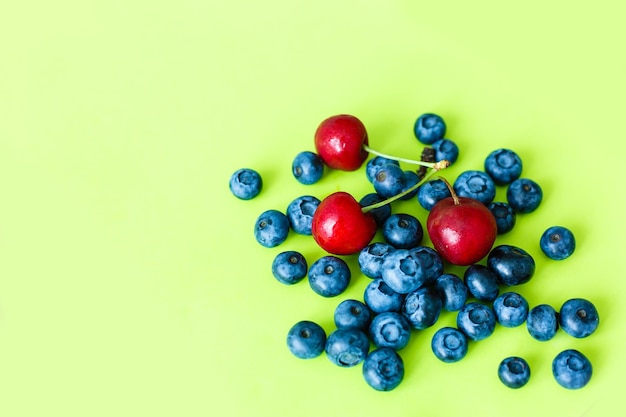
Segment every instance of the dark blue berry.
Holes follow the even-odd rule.
[[[512,356],[502,360],[498,368],[498,375],[501,382],[506,386],[510,388],[517,389],[525,385],[530,380],[530,368],[527,362],[522,357]]]
[[[514,292],[507,292],[498,296],[493,303],[493,309],[498,323],[505,327],[517,327],[523,324],[527,318],[529,309],[529,305],[526,299],[518,293]]]
[[[437,293],[431,286],[420,288],[406,295],[402,308],[402,312],[408,319],[412,327],[418,330],[428,328],[435,324],[439,317],[442,309],[442,303],[441,299]]]
[[[458,196],[472,198],[481,202],[486,205],[492,202],[495,197],[496,191],[495,184],[489,175],[482,171],[474,170],[469,170],[461,173],[454,182],[453,187]]]
[[[594,304],[588,300],[580,298],[574,298],[566,301],[562,306],[559,312],[559,323],[561,328],[568,334],[576,338],[583,338],[588,336],[595,332],[599,324],[599,317],[598,312]]]
[[[508,184],[506,195],[507,201],[516,213],[529,213],[537,209],[541,202],[543,197],[543,192],[541,187],[533,180],[526,178],[520,178]]]
[[[328,359],[337,366],[344,367],[352,367],[357,365],[363,361],[369,352],[370,342],[367,336],[363,331],[353,328],[341,328],[333,331],[327,338],[325,349]]]
[[[412,255],[408,249],[397,249],[385,256],[382,267],[382,279],[396,292],[406,294],[419,288],[425,281],[425,275],[418,258]]]
[[[396,350],[401,350],[408,344],[411,334],[411,325],[405,316],[398,312],[386,312],[376,315],[372,320],[369,327],[369,335],[372,342],[376,347],[387,347]]]
[[[408,189],[414,187],[420,180],[419,175],[414,171],[408,170],[404,172],[405,178],[404,180],[405,184],[403,191],[408,191]],[[401,197],[400,196],[400,200],[409,200],[415,197],[418,192],[417,188],[412,191]]]
[[[394,389],[402,382],[404,375],[404,365],[402,359],[395,350],[388,348],[380,348],[374,350],[368,354],[363,363],[362,370],[363,377],[368,385],[378,391],[389,391]]]
[[[357,259],[361,272],[366,276],[373,279],[382,277],[382,266],[385,256],[389,253],[394,250],[393,246],[384,242],[373,242],[360,251]]]
[[[554,359],[552,365],[552,369],[553,375],[558,384],[567,389],[580,389],[587,385],[591,378],[592,374],[592,365],[589,359],[582,353],[574,349],[568,349],[559,353]]]
[[[339,303],[334,312],[334,321],[337,328],[355,328],[363,331],[367,331],[372,317],[372,311],[363,302],[352,299],[346,299]]]
[[[306,260],[302,254],[296,251],[286,251],[278,254],[274,259],[272,265],[272,272],[274,277],[280,282],[284,284],[291,285],[299,282],[307,275],[308,267]]]
[[[407,249],[415,247],[420,244],[423,238],[423,228],[420,222],[415,216],[404,213],[396,213],[398,214],[393,214],[384,222],[382,230],[383,236],[386,242],[396,248],[403,249]]]
[[[299,234],[307,235],[311,235],[312,219],[315,212],[320,203],[319,199],[313,196],[305,195],[306,196],[301,196],[293,200],[288,206],[286,210],[286,214],[289,220],[289,223],[293,231]]]
[[[254,233],[256,239],[262,246],[270,248],[278,246],[285,241],[289,233],[290,225],[287,216],[278,210],[271,209],[262,213],[255,222]]]
[[[375,313],[382,313],[388,311],[400,311],[404,301],[405,295],[400,293],[395,292],[392,288],[381,279],[375,279],[366,286],[364,293],[364,303]]]
[[[464,273],[464,281],[471,295],[479,301],[494,301],[499,293],[499,288],[497,278],[493,271],[483,265],[475,264],[467,267]]]
[[[377,208],[370,210],[370,213],[373,215],[377,225],[382,226],[387,218],[392,214],[392,209],[390,204],[386,204]],[[371,205],[376,204],[385,200],[386,199],[382,197],[375,192],[364,195],[359,202],[362,208]]]
[[[534,260],[530,254],[524,250],[518,247],[510,245],[500,245],[493,248],[490,252],[487,259],[487,265],[495,274],[499,282],[507,286],[519,285],[528,282],[533,276],[535,269],[535,264]]]
[[[435,151],[435,160],[438,162],[443,160],[447,160],[451,165],[458,159],[459,153],[459,147],[452,140],[444,138],[436,141],[432,145]]]
[[[435,282],[435,286],[442,300],[442,306],[445,311],[458,311],[466,302],[468,295],[468,290],[464,282],[456,274],[447,273],[439,276]]]
[[[425,210],[430,211],[436,203],[443,199],[451,196],[450,190],[442,180],[438,179],[434,180],[428,181],[419,187],[417,197],[419,203]]]
[[[467,338],[463,332],[455,328],[449,327],[443,327],[435,332],[431,341],[431,348],[436,357],[442,361],[448,363],[458,362],[466,356],[468,349],[468,343]]]
[[[287,337],[287,346],[291,353],[297,357],[303,359],[310,359],[318,357],[324,352],[326,343],[326,333],[320,325],[311,321],[304,320],[297,323],[289,330]]]
[[[380,156],[376,156],[369,160],[366,165],[366,176],[370,183],[373,181],[380,167],[386,164],[391,164],[399,166],[399,162],[395,160],[389,159],[385,157]]]
[[[292,163],[292,172],[297,181],[305,185],[310,185],[316,183],[322,178],[324,170],[324,164],[321,158],[318,154],[309,151],[305,151],[296,155]]]
[[[421,142],[428,145],[432,144],[438,140],[442,139],[445,135],[446,131],[446,125],[442,117],[436,114],[430,113],[424,113],[417,118],[414,127],[414,133],[417,139]]]
[[[573,254],[576,244],[573,233],[568,229],[562,226],[552,226],[543,233],[540,239],[540,248],[547,257],[554,260],[562,260],[567,258]]]
[[[469,339],[476,341],[482,340],[490,336],[495,329],[496,320],[492,308],[479,302],[471,302],[464,305],[458,312],[456,321],[458,329],[462,331]]]
[[[501,235],[507,233],[512,230],[516,222],[516,213],[508,203],[502,202],[491,202],[488,206],[496,221],[497,229],[497,234]]]
[[[334,297],[344,292],[348,287],[351,277],[351,272],[346,262],[342,259],[332,255],[327,255],[315,261],[310,267],[308,273],[308,277],[309,283],[314,292],[325,297]]]
[[[553,338],[556,334],[559,327],[559,323],[558,314],[554,308],[547,304],[541,304],[534,307],[529,311],[526,323],[529,334],[535,339],[539,341],[547,341]]]
[[[229,181],[229,188],[236,197],[243,200],[249,200],[257,196],[261,191],[263,182],[259,173],[253,169],[247,168],[242,168],[233,173]]]
[[[417,246],[410,249],[411,254],[415,257],[419,259],[425,279],[424,284],[433,284],[438,277],[443,273],[444,268],[442,259],[438,252],[432,248],[425,246]]]
[[[372,183],[377,194],[386,199],[401,193],[406,187],[406,177],[405,173],[401,167],[395,164],[383,164],[378,170],[373,179]]]
[[[490,153],[485,160],[484,165],[485,170],[497,185],[503,185],[508,184],[520,177],[522,170],[522,161],[518,154],[509,149],[501,148]]]

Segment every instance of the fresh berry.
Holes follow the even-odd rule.
[[[559,326],[558,314],[554,308],[547,304],[540,304],[529,310],[528,316],[526,322],[529,334],[535,339],[539,341],[547,341],[552,339],[557,333]]]
[[[559,312],[559,323],[561,328],[568,334],[576,338],[585,338],[595,332],[599,324],[599,317],[598,312],[594,304],[588,300],[580,298],[574,298],[566,301],[562,306]]]
[[[382,226],[387,218],[392,214],[392,209],[390,204],[385,204],[369,211],[373,216],[377,225]],[[373,193],[369,193],[362,197],[359,201],[360,207],[365,207],[379,203],[380,203],[386,200],[375,192],[374,191]]]
[[[458,159],[459,153],[459,148],[456,143],[449,139],[444,138],[439,140],[435,141],[432,145],[435,151],[435,160],[438,161],[446,160],[452,165]]]
[[[497,229],[497,234],[499,235],[507,233],[512,230],[516,222],[516,213],[508,203],[502,202],[491,202],[488,206],[496,221]]]
[[[411,254],[419,260],[421,265],[424,276],[424,285],[433,284],[438,277],[443,273],[444,268],[442,259],[438,252],[431,248],[426,246],[417,246],[410,249]]]
[[[468,349],[468,340],[464,333],[457,329],[452,327],[443,327],[435,332],[431,341],[431,348],[436,357],[442,361],[448,363],[458,362],[466,356]]]
[[[291,353],[297,357],[303,359],[310,359],[318,357],[324,352],[327,338],[324,329],[317,323],[305,320],[297,323],[289,330],[287,337],[287,346]]]
[[[257,196],[260,192],[262,188],[262,178],[258,172],[249,168],[243,168],[234,172],[231,177],[229,183],[229,188],[233,195],[242,200],[249,200]]]
[[[314,137],[314,141],[317,153],[328,167],[346,171],[353,171],[359,168],[368,157],[368,153],[363,146],[368,144],[368,135],[365,127],[361,121],[354,116],[342,114],[330,117],[321,122],[316,131]]]
[[[518,293],[514,292],[507,292],[498,296],[493,303],[493,308],[497,322],[505,327],[517,327],[523,324],[528,317],[529,305],[526,299]]]
[[[490,302],[495,300],[499,294],[499,288],[497,279],[494,273],[490,269],[483,265],[479,264],[473,264],[466,268],[464,275],[464,281],[471,295],[479,301],[486,301]]]
[[[376,156],[369,160],[366,165],[366,176],[370,183],[372,183],[380,167],[386,164],[391,164],[400,166],[398,160],[391,159],[381,156]]]
[[[393,246],[384,242],[373,242],[360,251],[357,259],[361,272],[366,276],[370,278],[382,278],[382,266],[385,256],[389,253],[394,250]]]
[[[289,220],[289,223],[293,231],[299,234],[307,235],[311,235],[312,231],[311,231],[313,215],[320,203],[319,199],[313,196],[305,195],[306,196],[301,196],[293,200],[288,206],[286,210],[286,214]]]
[[[592,365],[589,359],[579,351],[574,349],[568,349],[559,353],[554,359],[552,365],[552,369],[553,375],[558,384],[567,389],[580,389],[587,385],[592,376]]]
[[[445,182],[440,179],[428,181],[419,187],[417,197],[419,203],[425,210],[430,211],[436,203],[447,197],[451,197],[450,191]]]
[[[362,373],[365,380],[368,385],[378,391],[389,391],[394,389],[402,382],[404,375],[404,364],[402,359],[395,350],[388,348],[380,348],[372,351],[364,360],[362,368]]]
[[[419,259],[412,255],[408,249],[396,249],[385,256],[382,266],[382,278],[394,291],[402,294],[406,294],[415,290],[421,286],[425,281],[425,276],[421,266]]]
[[[525,385],[530,380],[530,368],[526,360],[520,357],[512,356],[502,360],[498,368],[498,376],[501,382],[506,386],[513,389],[518,389]]]
[[[474,170],[469,170],[461,173],[454,182],[453,187],[459,197],[465,197],[474,199],[479,201],[485,205],[487,205],[494,200],[496,191],[494,182],[489,175],[482,171]]]
[[[404,302],[405,295],[394,291],[394,290],[381,279],[373,279],[366,287],[364,291],[364,302],[375,314],[391,311],[400,311]]]
[[[508,204],[518,213],[529,213],[537,209],[541,202],[543,197],[543,192],[541,187],[533,180],[526,178],[518,178],[518,179],[510,183],[507,188],[506,196]]]
[[[334,312],[334,322],[337,328],[355,328],[364,331],[368,331],[372,316],[372,311],[364,303],[358,300],[350,299],[346,299],[339,303]]]
[[[439,276],[435,282],[435,286],[442,300],[442,308],[447,311],[458,311],[466,302],[468,295],[468,290],[466,286],[459,276],[451,273],[447,273]]]
[[[535,268],[535,261],[529,253],[518,247],[510,245],[499,245],[492,249],[487,258],[487,266],[495,273],[499,283],[509,286],[519,285],[528,282],[534,274]]]
[[[414,191],[409,192],[401,197],[400,196],[400,200],[409,200],[415,197],[418,192],[418,188],[414,188],[420,180],[419,175],[414,171],[408,170],[404,170],[404,183],[405,185],[403,191],[408,191],[408,189],[412,189]]]
[[[274,259],[272,265],[272,272],[274,277],[280,282],[287,285],[291,285],[300,282],[307,275],[308,269],[307,261],[301,253],[292,250],[279,253]]]
[[[385,241],[396,248],[403,249],[413,248],[419,245],[423,238],[423,228],[420,222],[415,216],[404,213],[397,213],[390,216],[383,225],[382,231]]]
[[[335,256],[329,255],[320,258],[311,265],[308,272],[308,277],[309,283],[314,292],[325,297],[333,297],[343,293],[347,288],[350,282],[351,276],[351,272],[348,266],[344,260]]]
[[[330,333],[327,339],[325,349],[328,359],[337,366],[344,367],[352,367],[357,365],[363,361],[369,352],[370,342],[367,336],[363,331],[353,328],[339,328]]]
[[[322,178],[324,170],[324,164],[320,156],[314,152],[304,151],[298,154],[297,154],[292,163],[292,173],[298,182],[305,185],[310,185],[318,182]]]
[[[417,139],[421,142],[428,145],[432,144],[438,140],[443,139],[446,132],[446,125],[442,117],[433,113],[424,113],[417,118],[414,127],[414,133]]]
[[[402,313],[408,318],[413,328],[420,330],[430,327],[435,324],[439,317],[442,309],[442,302],[437,292],[430,286],[418,288],[418,289],[406,295],[402,309]]]
[[[398,164],[385,164],[380,167],[373,179],[372,183],[377,194],[386,199],[396,195],[407,189],[407,185],[405,172]]]
[[[458,312],[456,321],[458,329],[462,331],[468,338],[475,341],[479,341],[488,337],[494,332],[496,323],[495,315],[491,307],[479,302],[469,302],[462,307]]]
[[[397,351],[403,349],[409,342],[411,335],[411,326],[407,318],[402,314],[398,312],[385,312],[377,315],[372,319],[369,328],[369,335],[372,342],[376,347],[387,347]]]
[[[574,235],[570,230],[562,226],[552,226],[543,233],[540,239],[540,247],[543,253],[549,258],[555,260],[562,260],[567,258],[573,254],[576,244]]]
[[[506,185],[519,178],[522,171],[522,161],[518,154],[509,149],[502,148],[492,151],[486,158],[484,164],[485,172],[490,175],[490,176],[497,185]]]
[[[286,215],[278,210],[270,209],[262,213],[256,220],[254,228],[254,234],[256,239],[262,246],[270,248],[278,246],[286,240],[290,229],[289,221]]]
[[[331,254],[340,255],[356,254],[370,243],[377,230],[377,224],[371,212],[364,213],[360,204],[350,194],[343,192],[336,192],[325,198],[316,209],[312,221],[312,235],[319,246]]]

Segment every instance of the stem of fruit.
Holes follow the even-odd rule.
[[[362,212],[366,213],[372,210],[382,207],[407,195],[413,192],[426,182],[437,172],[448,167],[450,162],[446,160],[443,160],[432,164],[432,168],[419,182],[400,193],[380,202],[369,205],[362,208]],[[457,199],[454,201],[458,201],[458,197]],[[446,183],[448,182],[444,180]]]
[[[455,205],[459,205],[460,203],[459,199],[452,185],[443,177],[438,177],[442,180],[449,190],[453,199],[453,201]]]
[[[428,162],[422,161],[403,158],[398,157],[382,153],[378,151],[374,150],[367,145],[363,144],[363,149],[368,152],[381,157],[402,162],[423,166],[429,168],[435,168],[435,165],[439,162]]]

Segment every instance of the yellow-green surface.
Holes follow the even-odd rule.
[[[606,416],[622,405],[626,344],[623,263],[623,119],[625,88],[623,9],[619,1],[574,2],[533,0],[517,4],[492,0],[444,2],[404,1],[143,1],[60,1],[11,2],[0,6],[0,416],[38,416],[456,416]],[[439,363],[430,350],[430,338],[436,328],[454,324],[454,313],[444,313],[435,327],[418,333],[401,353],[406,364],[406,380],[393,392],[379,393],[366,386],[359,367],[342,370],[323,357],[308,361],[298,360],[287,351],[284,335],[294,322],[310,318],[331,332],[333,308],[343,298],[360,298],[368,279],[358,273],[354,256],[346,258],[354,273],[347,293],[331,300],[314,295],[305,280],[292,288],[279,284],[270,273],[271,260],[280,250],[300,249],[310,262],[324,254],[309,237],[292,235],[280,248],[266,249],[257,244],[251,231],[258,213],[269,208],[283,209],[296,196],[345,190],[360,196],[372,190],[363,172],[327,172],[321,182],[309,187],[298,184],[290,174],[291,160],[301,150],[313,150],[312,134],[321,119],[336,113],[354,113],[366,123],[373,148],[407,157],[418,156],[422,147],[411,134],[415,117],[429,110],[446,117],[449,137],[461,147],[461,159],[444,174],[449,180],[465,169],[481,169],[484,157],[496,147],[512,147],[524,160],[524,175],[540,182],[546,195],[538,212],[518,217],[517,229],[497,241],[522,246],[536,258],[537,270],[531,282],[517,289],[534,305],[545,302],[558,308],[569,297],[585,297],[597,304],[602,322],[596,334],[579,341],[561,332],[550,342],[535,342],[524,328],[498,329],[489,339],[471,345],[467,358],[456,364]],[[560,388],[551,375],[551,359],[564,348],[577,348],[591,358],[595,370],[590,384],[578,392]],[[571,227],[579,242],[574,256],[561,262],[547,260],[537,247],[540,234],[554,223]],[[244,165],[257,169],[266,181],[262,194],[252,201],[237,201],[228,190],[229,175]],[[505,388],[495,375],[499,361],[510,354],[526,357],[533,371],[529,384],[518,391]],[[425,219],[426,213],[416,203],[402,203],[393,208]]]

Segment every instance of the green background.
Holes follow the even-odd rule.
[[[4,416],[282,416],[449,416],[465,414],[488,416],[605,416],[621,405],[626,368],[623,291],[623,122],[626,64],[623,52],[625,8],[618,1],[604,0],[576,4],[566,1],[362,1],[108,1],[16,1],[0,6],[0,414]],[[288,288],[271,277],[271,261],[280,250],[299,249],[310,263],[324,254],[309,237],[292,234],[282,246],[269,250],[257,244],[251,231],[257,215],[269,208],[284,210],[292,199],[308,193],[321,198],[338,189],[360,196],[372,191],[363,171],[326,173],[316,186],[300,186],[290,174],[292,158],[300,151],[313,149],[313,132],[321,120],[336,113],[354,113],[366,124],[373,149],[406,157],[418,157],[422,148],[411,132],[417,115],[435,111],[447,119],[448,135],[462,149],[459,161],[442,174],[452,180],[465,169],[481,169],[486,154],[499,147],[513,148],[524,159],[524,175],[542,184],[545,200],[536,212],[518,217],[517,228],[497,241],[518,245],[534,255],[538,267],[532,281],[516,289],[534,305],[547,302],[557,308],[569,297],[586,297],[597,305],[602,321],[596,334],[579,341],[561,332],[550,342],[535,342],[524,328],[499,329],[488,339],[471,345],[467,358],[456,364],[439,363],[430,350],[430,338],[437,328],[454,324],[454,313],[445,313],[433,328],[416,333],[401,354],[406,364],[406,380],[394,391],[380,394],[364,384],[359,367],[341,370],[323,356],[309,361],[295,359],[287,350],[284,337],[292,324],[303,319],[316,320],[330,333],[333,309],[343,298],[360,298],[369,279],[359,274],[354,257],[346,257],[354,276],[347,293],[329,300],[313,294],[306,281]],[[557,385],[551,374],[551,358],[565,348],[577,348],[592,360],[595,372],[588,387],[570,392]],[[539,251],[538,240],[544,229],[557,223],[568,227],[577,235],[577,252],[564,262],[550,261]],[[262,194],[252,201],[239,201],[227,190],[230,174],[244,165],[258,170],[266,181]],[[495,373],[500,360],[509,355],[525,356],[533,370],[529,384],[517,391],[502,386]],[[424,222],[427,213],[414,202],[401,202],[393,211],[413,213]]]

